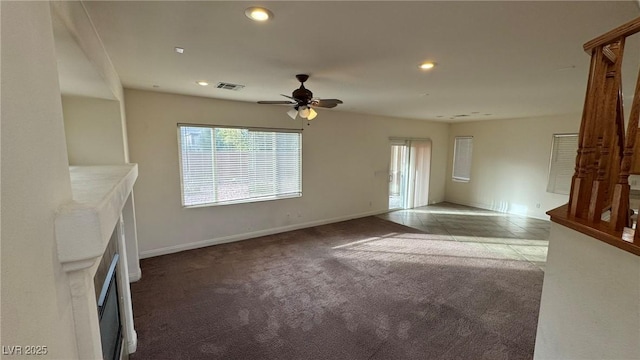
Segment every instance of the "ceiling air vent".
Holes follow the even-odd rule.
[[[217,83],[216,88],[229,90],[238,91],[244,88],[246,86],[242,85],[234,84],[230,83],[221,82]]]

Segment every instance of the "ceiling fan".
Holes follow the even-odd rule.
[[[283,96],[291,100],[273,101],[257,101],[260,104],[293,105],[293,108],[286,113],[293,119],[299,116],[304,119],[312,120],[317,116],[317,112],[312,108],[316,107],[331,108],[343,103],[340,99],[325,99],[313,98],[313,93],[304,87],[304,82],[308,80],[309,75],[305,74],[296,75],[297,80],[301,82],[301,87],[293,91],[292,96],[281,94]]]

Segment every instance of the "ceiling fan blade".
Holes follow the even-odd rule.
[[[281,94],[281,96],[283,96],[287,98],[291,99],[297,103],[300,101],[298,100],[293,97],[287,95]]]
[[[256,103],[260,104],[264,104],[281,105],[293,105],[297,104],[296,102],[286,101],[259,101]]]
[[[295,101],[295,104],[300,105],[305,105],[304,101],[299,99],[297,99],[292,96],[287,95],[283,94],[279,94],[281,95],[294,101]]]
[[[312,101],[311,105],[318,107],[331,108],[335,107],[339,104],[343,104],[342,100],[336,99],[317,99]]]

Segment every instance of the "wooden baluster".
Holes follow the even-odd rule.
[[[618,42],[610,45],[602,50],[608,63],[605,75],[605,82],[596,105],[595,112],[596,126],[599,136],[595,179],[592,186],[591,197],[587,219],[595,223],[600,222],[602,216],[603,210],[607,204],[608,191],[610,180],[610,165],[612,162],[612,144],[615,144],[614,138],[616,137],[616,119],[618,94],[621,87],[621,69],[624,47],[624,38]]]
[[[621,163],[623,158],[625,133],[624,124],[624,114],[622,88],[618,89],[616,117],[614,142],[612,145],[613,154],[609,177],[610,181],[609,180],[608,194],[606,202],[612,208],[614,189],[620,174]]]
[[[635,134],[629,134],[629,136],[633,135],[635,140],[637,135],[640,113],[640,70],[639,72],[637,81],[629,119],[629,133],[631,133],[631,128],[635,129]],[[636,230],[634,234],[633,243],[640,246],[640,231],[638,231],[638,225],[636,225]],[[636,147],[636,143],[630,146],[635,150]],[[628,171],[627,173],[627,182],[628,180]],[[631,162],[629,159],[629,165]],[[629,200],[629,197],[626,198]]]
[[[593,49],[590,73],[584,107],[579,137],[579,143],[578,152],[576,160],[576,170],[573,177],[569,202],[569,215],[581,218],[586,218],[588,213],[594,176],[595,150],[597,136],[596,131],[596,110],[604,84],[607,66],[603,52],[603,45]]]
[[[640,72],[639,72],[637,81],[627,129],[626,136],[624,143],[624,150],[617,184],[614,189],[612,204],[611,229],[617,231],[621,231],[628,222],[629,214],[629,204],[630,188],[628,182],[628,178],[635,146],[635,142],[637,133],[640,113]],[[636,242],[635,237],[634,233],[634,242]]]

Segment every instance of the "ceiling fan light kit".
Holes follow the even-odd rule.
[[[306,119],[308,120],[312,120],[317,116],[317,112],[311,108],[309,108],[309,114]]]
[[[338,99],[323,99],[313,98],[313,93],[304,87],[304,82],[308,80],[309,75],[305,74],[299,74],[295,76],[301,83],[301,87],[293,91],[292,96],[289,96],[282,94],[281,95],[290,99],[289,101],[258,101],[259,104],[293,105],[293,108],[286,112],[288,116],[295,120],[297,116],[307,120],[312,120],[319,114],[312,108],[317,107],[332,108],[344,102]]]
[[[286,113],[294,120],[295,120],[298,114],[298,110],[294,108],[292,108]]]
[[[307,118],[309,116],[310,112],[308,107],[304,106],[299,109],[299,116],[303,118]]]

